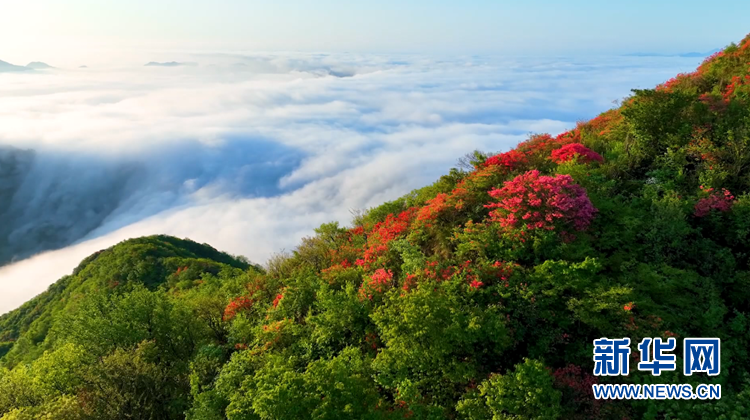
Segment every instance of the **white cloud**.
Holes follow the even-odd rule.
[[[697,64],[696,59],[616,57],[583,60],[473,57],[449,59],[350,55],[216,55],[162,59],[199,62],[199,66],[166,68],[137,66],[49,71],[0,75],[0,145],[35,150],[35,158],[23,160],[7,150],[0,155],[0,257],[58,247],[64,247],[0,268],[0,313],[16,307],[74,268],[84,256],[129,237],[159,233],[191,238],[259,262],[283,248],[291,249],[316,226],[332,220],[348,223],[351,209],[374,206],[429,183],[448,171],[459,157],[475,149],[492,151],[507,150],[531,132],[559,132],[612,106],[612,101],[627,96],[631,87],[649,87]]]

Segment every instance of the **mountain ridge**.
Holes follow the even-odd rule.
[[[30,69],[24,66],[19,66],[0,60],[0,72],[11,72],[26,71],[30,70]]]

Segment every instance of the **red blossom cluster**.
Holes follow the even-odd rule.
[[[730,210],[734,202],[735,197],[727,190],[723,188],[721,192],[716,192],[711,188],[704,188],[703,186],[699,187],[705,192],[710,194],[709,196],[701,199],[697,202],[694,208],[694,215],[697,217],[704,217],[711,213],[712,210],[717,210],[721,212],[725,212]]]
[[[413,274],[407,274],[405,279],[403,283],[402,289],[405,291],[409,291],[417,286],[417,276]]]
[[[476,289],[477,289],[484,285],[484,283],[478,280],[472,280],[469,285],[471,288]]]
[[[337,267],[339,269],[345,269],[352,266],[352,262],[362,253],[362,245],[364,244],[366,236],[365,228],[361,225],[348,230],[340,235],[337,239],[339,242],[342,238],[344,241],[338,243],[336,247],[327,249],[328,256],[332,265],[329,268]]]
[[[426,205],[419,209],[416,216],[417,220],[422,221],[431,221],[435,220],[442,211],[449,207],[448,201],[449,195],[445,193],[440,193],[435,197],[427,201]]]
[[[582,135],[582,129],[586,124],[582,122],[578,122],[575,129],[559,134],[555,139],[559,144],[564,144],[572,142],[580,142]]]
[[[516,149],[493,156],[487,159],[484,163],[485,166],[496,166],[506,168],[511,171],[518,168],[518,167],[527,163],[527,155]]]
[[[508,263],[499,261],[497,261],[492,265],[497,269],[496,276],[498,277],[505,287],[509,287],[509,283],[508,281],[513,272],[516,265],[512,263]]]
[[[635,303],[631,302],[629,302],[623,306],[623,309],[626,311],[630,311],[635,308]]]
[[[750,85],[750,75],[745,75],[744,77],[738,76],[733,76],[732,80],[726,87],[722,96],[725,102],[729,102],[732,98],[737,92],[739,88]]]
[[[484,201],[486,192],[488,187],[496,182],[495,180],[504,173],[504,167],[497,165],[482,165],[463,179],[457,183],[456,187],[449,193],[441,193],[432,199],[428,200],[424,206],[417,211],[416,218],[418,225],[432,227],[439,216],[443,216],[458,212],[469,206],[476,204],[479,200]]]
[[[658,91],[663,91],[670,92],[676,87],[688,81],[694,82],[702,76],[697,72],[693,72],[691,73],[681,73],[664,83],[657,86],[656,89]]]
[[[731,66],[738,62],[747,62],[748,54],[750,50],[750,38],[742,41],[740,47],[730,52],[720,51],[705,59],[695,72],[689,73],[682,73],[662,84],[657,86],[656,90],[669,92],[678,87],[699,87],[706,84],[701,83],[702,78],[720,63],[729,63]],[[732,80],[722,91],[718,103],[715,96],[708,92],[701,92],[700,100],[710,106],[713,111],[721,111],[726,108],[720,103],[722,98],[724,103],[728,102],[737,92],[740,87],[747,85],[750,80],[750,76],[734,76]]]
[[[599,154],[583,145],[579,143],[572,143],[565,145],[559,149],[552,151],[550,159],[557,163],[563,163],[571,160],[577,156],[579,162],[586,163],[594,161],[599,162],[603,162],[603,158]]]
[[[593,130],[601,135],[611,128],[614,122],[623,118],[618,111],[609,111],[586,123],[579,123],[575,129],[562,133],[555,137],[548,134],[535,135],[518,145],[516,149],[490,157],[485,161],[484,166],[501,168],[512,171],[523,167],[529,163],[529,158],[534,155],[543,156],[553,155],[553,160],[557,156],[566,160],[570,160],[575,152],[591,160],[602,161],[601,156],[580,144],[583,129]]]
[[[251,308],[254,302],[246,296],[242,296],[232,300],[226,307],[224,311],[224,321],[228,321],[232,319],[240,312],[247,309]]]
[[[385,254],[388,250],[388,244],[406,232],[415,216],[418,208],[410,208],[396,216],[389,214],[384,221],[376,224],[368,235],[366,247],[363,254],[363,258],[356,260],[355,264],[367,267],[376,262],[379,257]]]
[[[534,154],[546,156],[553,150],[559,148],[560,146],[571,142],[573,138],[580,138],[580,133],[578,129],[563,133],[554,138],[548,134],[534,135],[527,140],[519,144],[516,149],[517,150],[529,156]]]
[[[273,307],[276,308],[281,300],[282,300],[284,296],[283,293],[278,293],[273,302]]]
[[[482,276],[486,276],[487,273],[481,273],[482,270],[477,270],[475,266],[473,269],[471,260],[467,260],[461,264],[448,266],[440,270],[440,275],[439,280],[447,280],[455,276],[463,276],[463,277],[471,288],[478,289],[486,284],[479,278]]]
[[[501,226],[508,228],[520,228],[524,226],[529,230],[536,229],[554,230],[560,222],[566,227],[582,231],[588,227],[597,211],[593,206],[584,189],[575,183],[570,175],[541,176],[538,170],[532,170],[506,182],[503,187],[491,190],[489,194],[499,201],[484,206],[493,209],[490,213],[491,221],[500,223]]]
[[[436,267],[437,267],[438,263],[437,261],[430,261],[426,262],[427,267],[425,268],[424,269],[424,276],[429,279],[438,280],[438,275]]]
[[[387,270],[380,268],[375,271],[362,285],[359,291],[360,295],[360,298],[372,299],[376,293],[383,293],[392,284],[393,274],[392,270]]]

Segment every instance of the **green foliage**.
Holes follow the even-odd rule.
[[[458,409],[467,419],[473,420],[486,419],[490,418],[494,420],[554,420],[560,418],[561,412],[561,393],[553,388],[553,378],[542,363],[535,360],[525,359],[523,363],[516,365],[512,371],[504,375],[496,375],[480,384],[478,395],[475,391],[467,398],[459,402]]]
[[[431,403],[438,404],[446,399],[455,398],[472,379],[487,373],[502,355],[504,349],[508,347],[507,333],[503,316],[498,307],[479,307],[462,292],[457,282],[444,282],[439,284],[423,283],[417,289],[403,296],[393,291],[386,302],[372,316],[377,326],[384,347],[378,354],[373,367],[379,372],[378,380],[383,386],[394,389],[408,380]]]

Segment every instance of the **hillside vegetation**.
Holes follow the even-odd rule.
[[[680,75],[654,89],[637,90],[619,106],[558,136],[535,135],[512,150],[501,154],[474,153],[465,169],[455,169],[432,185],[368,211],[346,228],[334,223],[321,226],[292,253],[272,258],[264,269],[194,242],[161,236],[129,240],[94,255],[43,294],[0,319],[0,419],[428,419],[750,419],[750,40],[750,36],[707,59],[694,73]],[[681,369],[656,376],[636,370],[637,348],[633,345],[630,376],[593,377],[592,339],[629,337],[634,344],[644,337],[678,337],[678,366],[682,366],[682,337],[721,337],[721,375],[682,375]],[[605,401],[593,399],[593,383],[721,383],[721,401]]]

